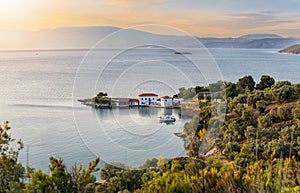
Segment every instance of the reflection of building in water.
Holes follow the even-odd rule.
[[[173,109],[163,108],[161,108],[161,115],[165,116],[166,115],[172,115],[173,113]]]
[[[142,108],[144,107],[138,109],[138,111],[140,116],[145,117],[150,117],[154,115],[155,116],[157,116],[159,111],[159,109],[157,108]]]

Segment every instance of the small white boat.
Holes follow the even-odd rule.
[[[177,119],[173,117],[168,115],[169,116],[160,117],[160,122],[163,123],[169,123],[177,121],[175,120]]]

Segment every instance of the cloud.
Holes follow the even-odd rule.
[[[164,3],[165,0],[121,0],[123,1],[117,0],[104,0],[104,4],[105,2],[106,4],[118,7],[123,7],[128,8],[140,6],[147,5],[157,5],[163,3]]]
[[[281,24],[294,23],[296,22],[296,20],[292,18],[275,12],[266,11],[263,11],[259,12],[251,12],[237,13],[229,14],[229,18],[230,16],[237,24],[242,26],[246,28],[260,27],[277,26]]]
[[[219,22],[212,22],[215,24],[220,23],[219,27],[222,26],[225,28],[232,30],[233,34],[237,34],[258,33],[272,33],[279,32],[275,29],[291,28],[293,26],[299,26],[299,21],[298,17],[294,17],[289,13],[284,13],[268,11],[250,11],[248,12],[244,12],[228,13],[224,14],[224,19],[223,24]],[[281,31],[281,34],[287,34],[283,31]]]

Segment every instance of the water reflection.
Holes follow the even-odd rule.
[[[114,119],[122,117],[128,117],[129,116],[131,120],[135,120],[136,121],[140,119],[141,120],[155,119],[159,120],[160,117],[169,116],[175,117],[177,120],[180,119],[186,120],[192,118],[192,117],[194,113],[189,113],[188,111],[179,109],[159,108],[140,107],[142,108],[129,108],[131,109],[126,108],[122,108],[104,109],[93,109],[94,113],[96,113],[100,119]]]

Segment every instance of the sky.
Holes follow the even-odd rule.
[[[132,27],[137,25],[150,24],[165,25],[177,28],[190,34],[202,37],[207,37],[211,36],[220,37],[235,37],[246,34],[255,33],[274,33],[285,36],[300,37],[300,0],[195,0],[0,0],[0,30],[35,30],[50,29],[65,26],[113,26],[125,28]],[[158,32],[152,29],[153,32],[160,33],[168,33],[168,31]]]

